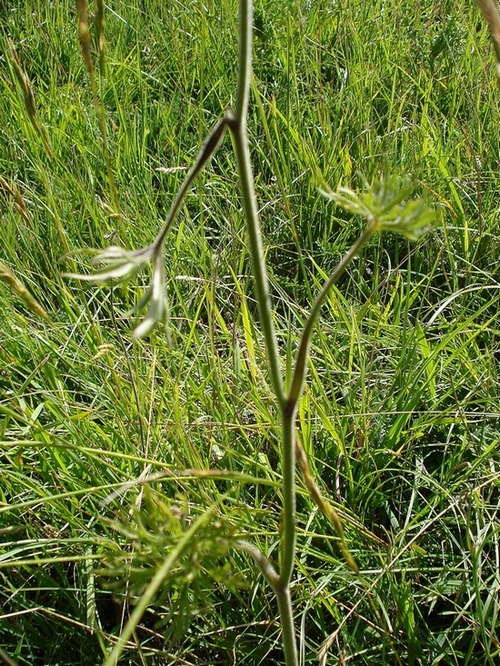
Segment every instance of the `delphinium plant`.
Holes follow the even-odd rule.
[[[165,221],[153,242],[138,250],[130,250],[114,245],[96,253],[92,261],[95,268],[90,274],[69,273],[68,276],[96,284],[126,282],[148,265],[152,265],[152,280],[134,309],[135,314],[147,306],[146,315],[131,333],[134,339],[146,337],[156,325],[167,323],[169,310],[165,277],[165,240],[194,181],[214,155],[228,133],[232,139],[243,212],[246,223],[259,320],[266,352],[268,371],[280,416],[280,458],[282,478],[282,529],[279,535],[279,560],[276,565],[253,543],[238,535],[229,539],[229,546],[249,554],[271,588],[277,600],[281,625],[283,649],[287,666],[297,666],[299,662],[291,590],[296,553],[296,466],[300,468],[306,486],[312,499],[331,521],[348,567],[359,575],[358,568],[345,540],[341,521],[336,511],[323,497],[309,469],[306,455],[296,435],[296,417],[306,378],[311,337],[327,295],[356,256],[374,234],[385,231],[395,232],[415,241],[430,225],[434,213],[419,199],[410,199],[411,188],[394,177],[387,177],[369,185],[361,195],[346,187],[339,187],[333,192],[324,184],[322,192],[338,206],[365,220],[364,229],[327,280],[312,305],[300,338],[291,372],[285,381],[284,362],[278,344],[250,158],[247,121],[252,71],[253,0],[239,0],[239,42],[237,90],[235,108],[228,109],[213,127],[174,199]],[[208,519],[206,513],[192,523],[148,583],[106,662],[106,666],[116,663],[150,603],[162,586],[174,563],[192,538]],[[91,54],[86,0],[78,0],[79,32],[86,66],[92,81],[92,91],[100,122],[114,208],[118,208],[118,199],[109,159],[103,108],[100,104]],[[97,4],[98,47],[102,69],[104,48],[103,35],[104,7],[101,0]]]

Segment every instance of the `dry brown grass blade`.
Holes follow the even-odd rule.
[[[9,39],[8,41],[10,54],[16,78],[23,92],[26,111],[32,122],[37,122],[36,113],[36,108],[34,95],[29,78],[23,68],[13,42]]]
[[[92,82],[94,79],[94,71],[91,48],[91,45],[88,16],[88,7],[87,0],[76,0],[78,19],[78,32],[83,55],[85,64],[91,80]]]
[[[489,28],[492,37],[495,54],[497,62],[497,75],[500,80],[500,12],[496,0],[477,0],[478,6]]]
[[[105,76],[105,50],[104,27],[104,0],[97,0],[96,5],[96,12],[95,23],[97,38],[97,46],[99,57],[99,67],[101,76]]]
[[[0,280],[6,283],[11,289],[23,302],[28,309],[49,323],[51,321],[49,316],[45,309],[41,305],[32,295],[26,287],[6,264],[0,260]]]
[[[20,59],[13,42],[9,38],[8,42],[9,50],[15,76],[18,82],[23,94],[24,105],[31,123],[33,127],[42,140],[45,150],[52,159],[54,155],[53,148],[49,136],[44,128],[40,123],[37,116],[35,99],[33,89],[30,80],[21,63]]]
[[[118,194],[113,171],[107,137],[105,109],[99,97],[98,83],[93,62],[89,23],[88,4],[87,0],[76,0],[78,23],[78,32],[84,60],[89,76],[96,115],[100,126],[103,145],[103,151],[108,173],[108,177],[113,205],[113,211],[115,215],[120,215],[120,208]],[[99,76],[102,84],[105,73],[105,58],[104,21],[104,0],[96,0],[96,13],[93,19],[97,37],[97,47],[99,58]]]
[[[360,530],[366,535],[378,542],[384,543],[378,537],[368,530],[358,522],[349,517],[344,515],[341,517],[338,512],[323,496],[311,473],[306,453],[297,436],[295,439],[295,448],[297,463],[301,472],[305,485],[311,498],[325,516],[329,519],[335,530],[339,539],[339,547],[349,568],[357,574],[359,574],[359,569],[357,564],[349,550],[345,538],[342,523],[342,519],[350,523]]]
[[[24,201],[23,197],[21,193],[15,184],[9,184],[5,179],[0,176],[0,190],[3,190],[7,198],[10,196],[14,198],[15,202],[15,206],[17,210],[23,219],[26,223],[31,224],[31,222]]]
[[[342,532],[343,530],[341,521],[348,523],[363,534],[372,541],[388,549],[388,543],[382,539],[351,516],[341,510],[338,510],[331,506],[323,496],[318,486],[312,476],[307,459],[307,454],[297,436],[295,440],[297,463],[311,497],[321,511],[330,519],[336,530]]]

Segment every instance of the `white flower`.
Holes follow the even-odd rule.
[[[97,253],[90,262],[95,266],[102,265],[102,267],[95,270],[89,274],[68,273],[64,276],[97,284],[113,280],[119,282],[123,282],[134,276],[141,268],[144,264],[149,263],[154,256],[155,252],[155,245],[150,246],[134,251],[130,251],[118,246],[111,246]]]
[[[135,340],[145,337],[157,323],[167,324],[169,317],[169,306],[166,294],[166,287],[162,254],[155,255],[152,280],[146,293],[132,311],[136,312],[149,302],[149,308],[146,316],[143,320],[132,332],[132,338]]]
[[[167,323],[169,316],[169,308],[166,293],[165,275],[163,261],[163,249],[162,245],[154,244],[133,252],[117,246],[111,246],[95,255],[91,262],[93,266],[101,266],[89,274],[68,273],[64,276],[97,284],[112,281],[118,283],[124,282],[136,275],[143,266],[153,260],[153,273],[150,285],[144,295],[128,315],[136,313],[149,303],[148,311],[145,318],[132,332],[132,339],[137,340],[146,336],[157,323]]]

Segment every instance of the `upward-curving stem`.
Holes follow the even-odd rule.
[[[342,258],[332,274],[324,284],[313,305],[302,333],[296,356],[288,397],[288,408],[290,412],[296,410],[303,391],[307,368],[311,335],[322,307],[332,287],[336,285],[341,276],[375,231],[377,227],[377,220],[372,218],[353,245]]]

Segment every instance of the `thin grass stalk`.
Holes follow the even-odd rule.
[[[19,56],[12,40],[8,39],[8,45],[15,76],[18,82],[23,94],[24,105],[28,116],[33,127],[41,139],[46,152],[52,160],[54,157],[54,150],[45,126],[41,124],[38,119],[34,94],[31,82],[21,63]]]
[[[50,323],[51,319],[46,311],[40,303],[35,298],[23,283],[5,263],[0,260],[0,281],[5,282],[10,288],[23,302],[27,308],[47,322]]]
[[[96,5],[96,11],[95,20],[97,39],[97,46],[99,58],[99,69],[101,80],[105,77],[106,55],[104,33],[104,0],[97,0]]]
[[[257,107],[264,132],[269,147],[271,160],[279,189],[282,194],[282,199],[285,212],[290,224],[290,228],[296,248],[298,264],[298,273],[302,275],[308,296],[312,301],[313,295],[309,282],[300,241],[299,233],[288,198],[285,192],[285,186],[274,147],[270,131],[260,93],[254,79],[252,82],[252,90]]]
[[[19,189],[14,183],[10,183],[2,177],[0,175],[0,191],[4,192],[6,199],[10,196],[14,199],[16,210],[27,224],[31,227],[32,224],[22,195]]]
[[[54,151],[50,137],[45,127],[39,120],[37,114],[34,93],[30,80],[21,63],[13,42],[9,38],[8,43],[15,76],[20,86],[23,93],[24,105],[32,126],[37,134],[41,138],[44,149],[50,159],[54,159]],[[70,247],[66,232],[58,213],[58,206],[53,191],[50,175],[37,150],[35,154],[35,158],[39,168],[39,174],[45,188],[48,200],[50,204],[49,209],[52,212],[57,230],[66,252],[70,252]]]
[[[82,52],[90,81],[94,107],[99,124],[103,148],[103,153],[106,165],[113,209],[115,213],[119,213],[120,207],[118,193],[114,176],[107,135],[106,118],[106,112],[98,93],[97,79],[93,63],[88,16],[88,7],[87,0],[76,0],[78,19],[78,30]],[[101,0],[97,4],[97,14],[96,18],[97,24],[99,59],[100,65],[99,70],[102,88],[103,83],[105,62],[104,35],[104,7]]]
[[[170,230],[183,201],[187,193],[195,180],[218,149],[223,139],[230,120],[230,116],[225,116],[216,123],[201,148],[193,165],[187,174],[174,200],[163,225],[157,235],[154,244],[156,253],[162,251],[164,242],[167,235]]]

